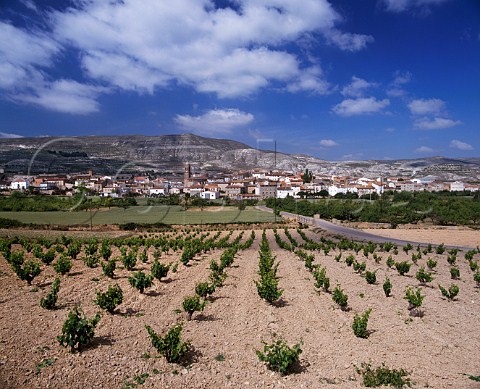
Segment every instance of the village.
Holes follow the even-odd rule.
[[[450,182],[439,180],[433,175],[415,178],[407,177],[382,177],[374,178],[317,174],[309,171],[297,172],[275,171],[258,169],[233,172],[217,172],[213,173],[195,172],[191,164],[185,162],[183,176],[166,177],[159,174],[155,176],[130,174],[98,175],[91,170],[85,173],[60,175],[56,174],[45,174],[33,176],[4,176],[0,183],[0,191],[7,193],[11,191],[24,191],[49,195],[60,195],[71,196],[82,190],[96,196],[118,198],[127,196],[158,197],[174,195],[185,195],[210,201],[225,198],[238,201],[247,200],[263,200],[269,198],[285,198],[289,196],[295,198],[349,196],[355,198],[375,198],[386,191],[415,192],[427,191],[432,192],[448,191],[453,192],[477,192],[480,188],[478,184],[461,181]]]

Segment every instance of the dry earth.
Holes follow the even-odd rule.
[[[363,229],[363,231],[390,238],[437,244],[443,243],[446,245],[475,248],[480,245],[480,231],[476,230],[452,228],[435,229],[429,228],[405,229],[385,229]]]
[[[102,268],[88,269],[81,260],[76,260],[70,276],[62,278],[57,311],[48,311],[39,306],[39,299],[48,293],[55,274],[50,266],[29,286],[17,278],[4,259],[0,258],[0,388],[116,388],[137,386],[143,388],[362,388],[361,378],[355,371],[355,366],[368,361],[375,366],[385,363],[388,367],[409,370],[415,387],[446,388],[480,388],[479,384],[467,378],[463,373],[480,375],[480,305],[480,294],[462,252],[457,256],[461,279],[454,282],[460,286],[459,298],[451,302],[442,297],[436,284],[451,285],[447,254],[429,256],[439,261],[433,284],[424,288],[424,317],[410,317],[403,295],[406,285],[419,286],[414,275],[418,268],[415,264],[407,276],[401,276],[386,266],[387,253],[378,252],[382,259],[378,265],[371,256],[366,260],[368,270],[377,269],[377,284],[371,286],[344,261],[349,252],[344,252],[340,263],[333,260],[338,250],[329,253],[315,252],[315,263],[325,266],[332,285],[340,284],[349,297],[350,311],[342,311],[333,303],[331,294],[315,291],[313,278],[295,254],[281,249],[276,245],[272,230],[267,230],[270,246],[279,261],[280,286],[285,290],[280,305],[272,306],[259,299],[253,280],[257,278],[260,230],[252,247],[238,254],[232,266],[227,269],[228,277],[223,287],[218,289],[202,314],[194,314],[193,320],[184,323],[184,338],[191,340],[194,348],[184,365],[168,364],[152,346],[144,326],[148,324],[160,335],[184,316],[179,311],[184,296],[194,294],[195,283],[207,280],[210,259],[218,259],[223,251],[217,250],[197,258],[190,266],[180,265],[177,273],[170,273],[166,282],[158,282],[143,295],[128,285],[127,270],[117,270],[115,280],[124,290],[124,300],[113,316],[104,312],[96,330],[93,344],[80,353],[71,354],[56,341],[69,310],[80,303],[89,318],[99,309],[93,303],[96,290],[105,290],[112,281],[102,275]],[[262,339],[269,341],[273,332],[284,336],[290,344],[303,340],[301,362],[294,374],[282,376],[267,369],[257,358],[254,350],[262,347]],[[372,331],[368,339],[356,338],[351,328],[354,314],[373,308],[368,327]],[[387,274],[393,283],[393,296],[386,298],[381,287]],[[164,263],[178,260],[180,253],[161,256]],[[411,259],[401,249],[393,258],[397,261]],[[152,251],[147,265],[139,263],[138,269],[149,270],[152,260]],[[290,233],[299,243],[303,240],[293,228]],[[309,237],[319,240],[320,235],[308,230]],[[361,252],[356,256],[360,262],[365,259]],[[425,256],[417,262],[422,267],[426,260]]]

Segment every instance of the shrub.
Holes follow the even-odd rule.
[[[110,278],[114,278],[114,273],[116,269],[116,261],[115,259],[111,259],[107,261],[109,262],[102,262],[101,264],[103,272],[104,275]]]
[[[473,260],[475,253],[476,255],[476,250],[470,250],[465,253],[465,259],[470,262],[471,261]]]
[[[161,263],[156,259],[155,259],[151,267],[151,272],[152,276],[160,281],[162,277],[166,277],[170,268],[171,264],[167,265],[165,265]]]
[[[356,314],[352,326],[355,336],[362,338],[367,338],[369,334],[368,335],[367,327],[369,316],[371,312],[371,308],[368,308],[361,316]]]
[[[411,387],[411,380],[407,376],[411,374],[403,369],[398,370],[386,368],[385,363],[376,368],[372,368],[371,364],[362,363],[360,368],[356,367],[356,372],[362,376],[364,386],[369,387],[392,386],[396,388],[403,388],[404,386]]]
[[[475,271],[478,270],[478,263],[476,261],[470,260],[469,262],[469,266],[471,270],[471,271]]]
[[[326,292],[328,289],[330,283],[329,279],[326,275],[326,268],[324,267],[319,266],[317,267],[316,267],[313,273],[312,273],[316,281],[315,283],[315,287],[318,288],[324,287]]]
[[[54,260],[56,255],[56,251],[54,249],[50,249],[46,251],[48,252],[42,253],[42,254],[40,258],[44,264],[49,265]]]
[[[436,253],[439,254],[443,254],[445,251],[445,247],[443,243],[441,244],[440,245],[436,247]]]
[[[263,341],[262,342],[264,346],[263,351],[256,350],[256,353],[260,361],[265,362],[270,370],[277,371],[284,375],[289,373],[292,365],[299,361],[299,356],[302,352],[301,346],[303,342],[301,342],[289,348],[284,338],[280,338],[269,344]]]
[[[100,319],[100,315],[98,312],[92,319],[88,320],[79,306],[76,306],[73,310],[69,312],[67,320],[64,323],[62,329],[62,335],[58,336],[57,339],[61,345],[70,347],[72,353],[76,349],[81,352],[81,347],[88,344],[93,338],[95,328]]]
[[[140,293],[143,293],[145,289],[150,287],[152,284],[153,277],[151,275],[147,275],[141,271],[137,271],[139,272],[134,272],[133,275],[128,277],[128,280],[131,286],[139,290]]]
[[[210,284],[207,282],[201,282],[197,284],[196,283],[195,292],[196,294],[201,297],[205,299],[208,295],[210,295],[214,293],[216,288],[214,283]]]
[[[456,267],[452,266],[450,269],[451,279],[459,279],[460,277],[460,271],[458,267]]]
[[[111,247],[110,246],[110,242],[107,241],[109,240],[103,240],[102,243],[100,250],[100,254],[105,261],[108,261],[112,253]]]
[[[334,289],[333,292],[332,298],[334,302],[340,306],[342,310],[346,310],[348,303],[348,297],[340,287],[338,284]]]
[[[429,282],[433,281],[433,277],[431,274],[431,273],[426,272],[424,267],[422,267],[417,271],[416,276],[416,278],[420,283],[424,285],[428,282]]]
[[[81,250],[81,243],[78,241],[74,241],[68,245],[67,251],[67,255],[73,259],[76,259]]]
[[[480,287],[480,271],[476,271],[473,276],[474,281],[477,283],[477,287]]]
[[[49,309],[49,310],[54,309],[57,301],[59,288],[60,288],[60,279],[56,278],[52,284],[52,288],[49,294],[41,299],[40,301],[40,305],[42,308]]]
[[[355,271],[361,274],[363,272],[366,270],[366,262],[358,263],[360,262],[355,261],[353,264],[354,271]]]
[[[383,289],[386,297],[389,297],[391,293],[392,288],[392,284],[389,278],[387,276],[386,279],[384,283],[383,284]]]
[[[126,269],[130,271],[134,269],[136,264],[137,258],[137,254],[136,250],[132,250],[128,253],[125,252],[127,251],[122,252],[122,262],[125,268]]]
[[[455,265],[456,261],[456,256],[454,255],[449,255],[447,259],[447,262],[451,265]]]
[[[24,266],[14,266],[14,270],[18,277],[22,280],[27,281],[28,285],[31,285],[33,279],[41,273],[41,269],[39,263],[33,260],[28,260],[22,265]]]
[[[200,297],[201,296],[196,295],[194,296],[186,296],[183,301],[182,306],[187,315],[187,320],[190,321],[194,312],[197,311],[199,312],[203,310],[206,304],[206,301],[201,302]]]
[[[421,294],[422,289],[420,288],[413,290],[413,288],[409,287],[407,287],[406,292],[404,299],[405,299],[409,302],[409,306],[408,308],[412,313],[414,315],[419,313],[418,309],[420,308],[423,302],[423,298],[426,296]]]
[[[395,263],[395,267],[400,275],[402,275],[402,276],[408,273],[410,269],[411,265],[411,264],[406,261],[401,261],[403,262],[397,262]]]
[[[437,265],[437,261],[434,260],[430,258],[427,261],[427,267],[431,270],[433,270]]]
[[[393,258],[391,257],[393,256],[389,256],[387,259],[386,263],[389,268],[393,267],[395,264],[395,262]]]
[[[366,280],[368,284],[375,284],[376,282],[376,271],[370,272],[372,271],[367,271],[365,275]]]
[[[272,303],[281,297],[283,290],[278,288],[278,279],[271,273],[267,273],[262,275],[259,281],[255,281],[256,287],[257,287],[257,291],[260,297],[270,303]]]
[[[342,253],[339,254],[334,257],[334,258],[336,262],[339,262],[342,256]]]
[[[346,262],[347,266],[352,266],[352,265],[355,261],[355,257],[352,255],[350,255],[346,257]]]
[[[454,300],[457,295],[458,295],[459,291],[459,287],[455,284],[451,284],[451,285],[448,290],[443,287],[440,285],[439,284],[439,288],[443,296],[447,298],[449,300]]]
[[[53,266],[54,270],[58,273],[64,275],[68,273],[71,269],[72,267],[72,263],[69,257],[65,255],[61,255],[60,257]]]
[[[110,313],[113,314],[116,307],[122,303],[123,299],[123,294],[122,290],[118,284],[113,286],[109,285],[108,289],[105,293],[99,292],[96,293],[96,297],[95,304],[101,308],[106,310]]]
[[[407,245],[403,247],[403,250],[407,255],[409,251],[413,249],[413,247],[409,242]]]
[[[163,337],[158,336],[153,329],[149,325],[144,325],[150,337],[152,344],[159,353],[166,358],[167,362],[172,363],[176,363],[187,353],[191,346],[189,341],[183,342],[181,338],[182,328],[182,324],[177,324],[169,330],[165,336]]]
[[[86,266],[90,268],[94,268],[98,265],[99,259],[100,258],[96,255],[88,255],[84,258],[84,262]]]

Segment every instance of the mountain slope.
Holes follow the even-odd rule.
[[[457,159],[453,158],[437,157],[408,160],[350,161],[329,162],[306,155],[278,153],[266,150],[258,150],[234,140],[208,138],[190,134],[176,135],[148,136],[139,135],[119,136],[108,136],[0,139],[0,165],[4,167],[6,173],[26,174],[84,172],[90,169],[97,173],[114,174],[121,172],[146,170],[169,173],[181,173],[185,162],[192,163],[196,170],[221,171],[259,168],[284,170],[298,172],[307,168],[315,172],[328,175],[350,175],[371,177],[390,176],[418,177],[429,175],[448,180],[465,179],[480,180],[480,158]]]

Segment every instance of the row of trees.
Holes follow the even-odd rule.
[[[407,196],[393,195],[373,201],[359,200],[322,199],[314,202],[305,200],[296,200],[290,196],[284,199],[266,199],[267,206],[280,210],[308,216],[319,214],[322,219],[335,219],[349,221],[390,223],[394,225],[408,223],[416,223],[422,221],[431,221],[436,224],[443,225],[478,225],[480,221],[480,198],[474,197],[466,197],[446,196],[430,193],[422,193],[415,195],[410,194]]]

